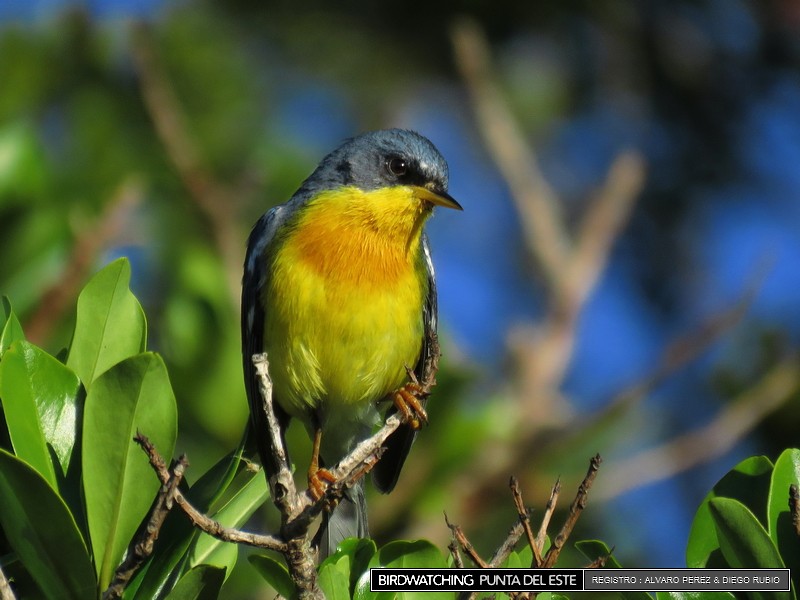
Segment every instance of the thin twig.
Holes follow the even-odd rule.
[[[445,515],[446,524],[451,531],[454,538],[463,550],[469,559],[477,566],[481,568],[489,568],[491,565],[482,559],[470,542],[459,525],[451,523],[447,517],[447,515]]]
[[[524,529],[521,522],[517,521],[510,529],[503,543],[499,546],[489,561],[490,568],[499,567],[508,557],[514,549],[524,533]]]
[[[16,596],[11,588],[10,584],[3,571],[0,567],[0,600],[16,600]]]
[[[586,566],[585,568],[604,568],[610,557],[613,552],[613,547],[608,555],[598,557]]]
[[[552,567],[556,562],[564,544],[572,532],[577,521],[586,505],[589,491],[595,478],[602,459],[598,453],[591,459],[589,468],[586,475],[580,485],[575,498],[570,506],[568,515],[566,520],[560,531],[554,539],[544,558],[543,567],[548,568]]]
[[[276,536],[255,534],[225,527],[202,513],[189,502],[178,488],[174,487],[170,496],[197,528],[222,541],[249,545],[254,547],[282,552],[286,550],[286,544]],[[162,484],[166,484],[175,476],[169,472],[164,460],[146,436],[138,434],[135,439],[148,456],[150,463]]]
[[[535,540],[536,546],[540,553],[543,552],[549,524],[555,511],[560,493],[561,489],[561,483],[560,478],[558,478],[552,488],[550,496],[548,499],[539,529]]]
[[[532,551],[533,557],[533,564],[530,566],[540,567],[542,564],[542,557],[536,544],[533,532],[531,527],[530,520],[529,510],[525,507],[517,478],[512,476],[509,483],[511,489],[514,502],[521,523],[528,540],[529,545]]]
[[[445,521],[451,530],[451,540],[448,546],[448,549],[453,559],[453,563],[456,568],[464,568],[463,560],[460,551],[460,547],[456,538],[455,533],[450,526],[450,522],[446,512],[444,514]]]
[[[800,536],[800,488],[795,484],[791,484],[789,490],[789,506],[793,527],[796,535]]]
[[[117,568],[110,584],[103,594],[103,600],[115,600],[122,597],[125,589],[133,576],[153,552],[154,545],[166,518],[174,504],[175,492],[183,479],[184,472],[188,465],[186,457],[182,455],[173,468],[167,481],[163,482],[151,512],[146,527],[142,529],[129,548],[125,559]],[[145,437],[138,433],[135,439],[144,449],[148,445],[154,453],[155,449]]]

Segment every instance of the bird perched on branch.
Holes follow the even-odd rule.
[[[272,208],[258,220],[249,238],[244,273],[242,303],[243,360],[252,427],[268,478],[278,470],[251,359],[254,353],[267,352],[277,416],[284,432],[290,418],[300,419],[314,443],[308,474],[309,490],[318,499],[332,478],[324,466],[333,466],[371,433],[380,418],[381,405],[404,412],[406,422],[387,439],[387,450],[373,471],[373,482],[384,494],[393,490],[418,428],[428,418],[407,371],[412,368],[421,378],[422,365],[430,352],[437,325],[437,297],[433,267],[423,226],[435,206],[462,209],[448,193],[448,166],[431,141],[412,131],[393,129],[367,133],[351,139],[326,156],[287,203]],[[321,557],[330,553],[347,537],[368,537],[363,480],[358,481],[324,519],[317,536]]]

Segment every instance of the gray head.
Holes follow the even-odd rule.
[[[350,139],[326,156],[298,191],[298,195],[309,198],[321,190],[351,185],[367,191],[397,185],[409,185],[423,187],[433,192],[447,197],[448,175],[447,163],[435,146],[426,138],[416,132],[400,129],[388,129],[369,132]]]

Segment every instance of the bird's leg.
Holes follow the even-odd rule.
[[[308,485],[311,496],[316,501],[322,497],[328,484],[333,484],[336,480],[328,470],[319,466],[319,457],[322,433],[321,427],[317,426],[315,432],[313,443],[312,454],[308,471]]]
[[[428,421],[427,413],[420,399],[426,397],[424,391],[420,385],[414,380],[407,383],[395,391],[392,395],[392,399],[396,408],[404,417],[405,422],[413,429],[419,429],[422,425]]]

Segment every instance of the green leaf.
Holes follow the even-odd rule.
[[[377,549],[374,541],[370,539],[352,538],[348,538],[339,544],[337,551],[325,559],[319,568],[320,574],[328,563],[337,563],[344,560],[346,562],[349,575],[348,583],[349,593],[353,594],[358,580],[363,573],[368,570],[369,564],[373,557],[377,553]],[[342,569],[343,565],[337,568]]]
[[[345,556],[341,556],[337,561],[327,561],[320,566],[318,583],[327,600],[350,600],[351,596],[349,583],[351,574],[349,557]]]
[[[784,568],[784,564],[775,546],[764,528],[749,509],[737,500],[722,497],[712,499],[708,505],[716,528],[722,554],[731,568]],[[749,592],[751,598],[769,598],[775,600],[790,600],[792,596],[790,592]]]
[[[0,363],[0,396],[3,400],[6,419],[15,454],[27,462],[43,475],[54,488],[58,489],[59,474],[63,478],[68,470],[76,438],[78,434],[83,392],[79,379],[73,372],[47,353],[26,341],[18,341],[11,346]],[[58,466],[58,474],[53,461],[53,453]]]
[[[368,566],[373,567],[410,568],[446,568],[446,562],[439,549],[427,540],[408,541],[404,540],[398,540],[385,545],[373,557]],[[450,592],[385,592],[375,593],[369,592],[369,570],[357,582],[354,597],[363,598],[387,599],[394,598],[398,600],[424,600],[428,598],[444,598],[453,599],[454,593]]]
[[[790,485],[800,485],[800,449],[786,449],[777,460],[773,469],[768,502],[768,529],[770,537],[775,544],[786,566],[797,572],[800,568],[800,544],[794,529],[788,502]]]
[[[200,565],[188,571],[179,581],[167,596],[167,600],[217,600],[226,575],[225,569],[206,565]]]
[[[383,546],[376,555],[379,565],[383,567],[402,568],[446,568],[446,563],[439,549],[427,540],[418,540],[414,541],[398,540]]]
[[[138,301],[129,289],[131,271],[128,259],[122,258],[107,265],[90,280],[78,297],[76,324],[66,364],[76,372],[87,389],[98,376],[120,361],[144,351],[146,347],[146,323],[143,311]]]
[[[147,436],[167,462],[172,455],[176,438],[177,416],[175,400],[164,363],[160,357],[152,353],[144,353],[120,362],[97,378],[87,395],[85,409],[82,465],[88,524],[100,586],[105,588],[138,526],[148,512],[160,485],[145,454],[132,439],[138,431]]]
[[[276,592],[285,598],[293,598],[297,591],[285,565],[269,556],[256,554],[248,556],[249,561]]]
[[[0,300],[0,307],[2,310],[2,324],[0,327],[0,359],[13,342],[25,339],[21,324],[12,309],[11,303],[7,297],[3,296]]]
[[[264,502],[268,496],[266,479],[261,471],[244,471],[240,476],[246,481],[233,497],[219,510],[210,517],[226,527],[239,528]],[[231,553],[228,546],[236,550],[236,546],[219,540],[204,533],[199,535],[190,556],[190,565],[209,564],[217,566],[228,566],[231,571],[238,553]]]
[[[756,515],[762,515],[765,519],[767,510],[766,503],[773,466],[770,460],[762,456],[756,456],[745,459],[725,475],[712,489],[698,508],[691,527],[686,554],[687,568],[725,568],[727,564],[721,553],[716,529],[708,506],[710,501],[718,496],[736,499],[746,506]]]
[[[42,476],[30,466],[7,452],[0,450],[0,516],[0,524],[11,547],[30,573],[46,597],[55,599],[74,598],[78,600],[95,597],[97,593],[97,585],[90,557],[83,539],[73,518],[66,505]]]

